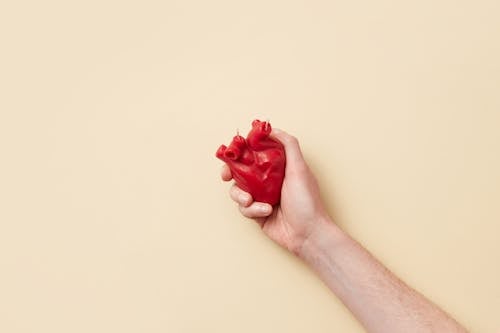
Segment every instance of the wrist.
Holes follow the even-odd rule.
[[[330,248],[342,242],[346,235],[328,216],[318,220],[315,225],[315,227],[304,241],[297,254],[297,256],[306,262],[312,264],[321,254],[323,252],[328,250],[325,248]]]

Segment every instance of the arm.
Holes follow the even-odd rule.
[[[420,294],[409,287],[386,268],[358,243],[333,224],[324,224],[305,241],[299,255],[320,277],[326,284],[342,301],[369,332],[467,332],[456,321]]]
[[[326,284],[342,301],[369,332],[467,332],[457,322],[431,302],[402,282],[358,243],[332,223],[322,203],[317,182],[303,158],[298,142],[295,138],[276,128],[271,134],[285,145],[287,164],[280,205],[273,207],[266,203],[254,202],[251,196],[234,185],[230,191],[231,198],[238,203],[240,211],[243,215],[256,221],[267,236],[296,255],[315,271]],[[228,182],[232,178],[228,167],[222,169],[222,179]]]

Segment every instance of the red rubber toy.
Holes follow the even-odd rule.
[[[255,119],[252,123],[252,129],[248,134],[246,139],[239,135],[235,136],[229,146],[221,145],[215,156],[225,162],[229,167],[237,186],[252,195],[254,201],[264,202],[274,205],[279,203],[281,195],[281,189],[285,173],[286,160],[284,146],[278,141],[270,137],[272,128],[269,122],[262,122]]]

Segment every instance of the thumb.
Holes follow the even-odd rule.
[[[270,136],[276,139],[282,143],[285,149],[286,158],[287,162],[287,167],[293,168],[300,167],[304,167],[305,163],[297,138],[289,134],[284,131],[279,129],[273,128]]]

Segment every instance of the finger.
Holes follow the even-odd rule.
[[[305,163],[300,147],[298,140],[293,136],[289,134],[282,130],[274,128],[271,133],[271,136],[280,141],[283,145],[285,149],[286,158],[287,162],[287,166],[294,168],[295,167],[304,165]]]
[[[230,189],[230,195],[231,199],[235,201],[239,205],[244,207],[248,207],[253,201],[252,196],[248,193],[239,188],[237,185],[233,185]]]
[[[242,214],[243,215],[248,218],[257,219],[257,221],[263,221],[259,219],[269,216],[272,212],[273,208],[270,204],[259,202],[255,202],[250,205],[246,207],[239,205],[239,209]]]
[[[221,173],[221,177],[223,181],[228,181],[232,179],[232,175],[230,170],[226,163],[222,166]]]

